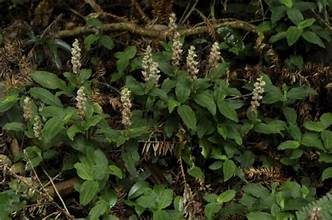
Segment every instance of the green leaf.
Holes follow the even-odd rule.
[[[146,209],[150,209],[154,210],[157,209],[157,201],[158,197],[156,193],[151,189],[148,189],[145,193],[136,200],[136,204]]]
[[[169,113],[172,113],[176,107],[177,107],[181,104],[179,102],[174,99],[171,98],[167,100],[167,105]]]
[[[286,118],[286,119],[289,124],[296,124],[297,122],[297,115],[296,111],[292,108],[288,107],[284,107],[282,110],[284,115]]]
[[[87,25],[90,26],[98,28],[100,28],[103,24],[98,18],[92,17],[88,17],[86,20]]]
[[[156,193],[157,197],[156,203],[157,207],[156,208],[160,210],[167,208],[168,206],[172,204],[173,198],[173,191],[170,189],[166,189],[165,187],[158,185],[154,187],[153,191]]]
[[[188,170],[188,174],[195,178],[203,180],[204,178],[204,174],[202,170],[200,170],[202,169],[196,166],[194,166],[192,167]]]
[[[123,177],[123,173],[121,169],[115,165],[111,165],[109,166],[110,174],[111,174],[118,177],[120,179],[124,178]]]
[[[198,94],[194,99],[195,102],[201,106],[208,109],[212,115],[215,115],[216,113],[216,105],[213,96],[208,91],[204,91],[204,92]]]
[[[99,217],[105,214],[108,209],[107,203],[105,201],[101,200],[99,200],[94,207],[90,210],[89,214],[90,218],[90,220],[99,220]]]
[[[236,191],[234,190],[228,190],[220,194],[217,198],[217,202],[222,204],[223,203],[229,202],[230,201],[235,197],[236,193]]]
[[[28,159],[30,160],[32,167],[37,167],[43,160],[41,148],[40,150],[39,148],[35,146],[31,146],[26,148],[25,147],[25,152]],[[30,170],[30,167],[29,168]]]
[[[0,99],[0,112],[6,112],[8,110],[17,102],[18,98],[16,95],[10,95]]]
[[[217,170],[221,168],[223,163],[220,161],[216,161],[210,165],[209,168],[209,169],[213,170]]]
[[[323,150],[324,150],[323,145],[320,138],[319,134],[311,132],[308,132],[304,133],[301,144],[308,147],[312,147],[317,148]]]
[[[181,103],[183,103],[188,99],[191,92],[191,84],[190,80],[185,74],[179,76],[177,81],[176,84],[175,92],[177,100]]]
[[[265,94],[262,101],[266,104],[272,104],[283,100],[283,95],[281,91],[278,87],[272,85],[268,85],[266,86],[265,87]]]
[[[45,71],[34,71],[32,74],[32,79],[39,84],[46,88],[51,89],[60,89],[64,90],[66,89],[66,85],[65,81],[61,80],[56,74]]]
[[[164,210],[156,210],[158,211],[153,211],[153,216],[152,220],[170,220],[168,219],[172,218],[170,213],[168,211]]]
[[[332,150],[332,131],[327,130],[323,130],[325,131],[322,131],[321,135],[322,141],[323,139],[324,147],[327,149]]]
[[[270,31],[271,31],[272,27],[272,25],[270,21],[264,21],[260,23],[257,27],[257,31],[263,33]]]
[[[257,198],[263,199],[270,196],[270,194],[269,190],[260,184],[252,183],[247,183],[243,188],[243,192],[244,190],[245,194],[248,194]]]
[[[94,44],[98,41],[99,37],[99,36],[95,34],[92,34],[88,35],[88,36],[84,38],[84,44],[86,49],[89,50],[93,44]]]
[[[269,40],[270,43],[274,43],[278,41],[287,37],[287,32],[285,31],[281,31],[283,32],[279,32],[274,35],[271,36]]]
[[[332,167],[328,167],[330,168],[326,168],[322,173],[322,178],[321,176],[323,182],[324,180],[332,178]]]
[[[78,175],[81,179],[88,180],[94,180],[94,175],[93,171],[90,166],[86,163],[75,163],[74,165],[74,169],[75,168]]]
[[[287,10],[287,15],[290,20],[296,25],[297,25],[302,21],[303,21],[304,18],[300,10],[296,8],[291,8]]]
[[[110,36],[106,35],[102,35],[99,40],[99,43],[104,47],[110,50],[114,48],[114,44],[113,40]]]
[[[14,131],[18,132],[19,131],[23,131],[24,129],[24,124],[20,122],[9,122],[11,123],[7,123],[1,128],[8,131]]]
[[[29,92],[33,98],[34,97],[35,99],[39,99],[44,103],[50,105],[61,107],[63,107],[63,106],[59,98],[51,93],[51,92],[47,90],[48,89],[33,87],[35,88],[31,88]]]
[[[279,0],[280,2],[281,3],[287,7],[290,8],[294,7],[293,6],[293,0]]]
[[[319,158],[319,162],[330,163],[332,163],[332,155],[325,153],[320,153]]]
[[[300,37],[301,37],[302,33],[303,30],[298,28],[294,26],[290,26],[292,27],[289,27],[286,33],[287,33],[287,42],[289,46],[291,46],[297,42]]]
[[[68,128],[66,132],[69,139],[73,141],[76,134],[80,133],[83,131],[76,125],[72,125],[72,126]]]
[[[306,19],[300,22],[297,26],[297,27],[302,29],[312,26],[312,24],[317,20],[313,18],[309,18],[311,19]]]
[[[215,214],[217,214],[220,210],[223,207],[218,203],[214,202],[212,203],[208,203],[205,207],[205,208],[204,212],[207,220],[211,220],[214,219]]]
[[[317,34],[311,31],[305,31],[302,35],[302,36],[306,41],[311,43],[314,44],[315,44],[323,48],[325,48],[324,42],[321,39]]]
[[[264,212],[251,212],[247,215],[248,219],[249,220],[274,220],[274,219],[271,215],[271,214]]]
[[[217,102],[218,108],[221,114],[225,116],[227,118],[235,122],[239,122],[237,113],[234,108],[229,101],[221,99],[220,98]]]
[[[64,125],[63,120],[55,117],[50,119],[45,123],[43,130],[42,129],[43,141],[46,143],[50,143],[52,139],[58,135],[59,133],[63,131],[64,127]]]
[[[229,130],[225,123],[222,123],[218,125],[217,130],[220,135],[226,140],[228,138],[229,134]]]
[[[196,130],[196,128],[197,120],[194,112],[191,108],[190,106],[186,105],[182,105],[177,108],[177,111],[179,115],[183,121],[186,126],[194,131]]]
[[[126,84],[126,86],[133,94],[140,95],[144,95],[144,88],[141,83],[137,81],[134,77],[130,76],[127,76],[125,86]]]
[[[81,69],[79,73],[79,79],[81,84],[82,84],[91,77],[92,73],[92,70],[90,69]]]
[[[279,6],[277,7],[272,7],[271,10],[271,21],[273,24],[277,22],[283,17],[285,16],[286,12],[286,8],[283,6]]]
[[[132,143],[130,145],[125,148],[121,155],[124,162],[124,164],[130,175],[135,176],[137,175],[136,169],[136,165],[137,163],[140,159],[140,157],[138,153],[138,148],[136,144]]]
[[[0,193],[0,219],[3,220],[9,220],[13,219],[12,213],[23,209],[26,205],[22,200],[17,194],[18,193],[11,189],[9,190],[2,190]]]
[[[321,115],[320,119],[321,125],[322,123],[325,127],[326,128],[330,127],[332,124],[332,113],[325,113]]]
[[[260,123],[255,126],[255,131],[259,133],[268,134],[281,134],[281,131],[285,129],[286,126],[284,121],[278,120],[273,120],[267,123]]]
[[[292,149],[297,149],[300,145],[301,144],[297,141],[291,140],[289,140],[284,142],[280,144],[279,144],[278,148],[279,150]]]
[[[223,166],[224,182],[228,181],[231,177],[233,177],[235,173],[236,167],[235,163],[231,160],[227,159],[226,161],[225,159]]]
[[[131,188],[128,193],[128,198],[131,199],[136,198],[141,195],[144,194],[147,189],[149,189],[149,187],[148,183],[143,181],[138,181],[140,182],[136,182]]]
[[[99,190],[99,186],[98,182],[90,180],[83,182],[79,189],[80,196],[79,194],[79,196],[80,204],[85,206],[86,205],[91,202],[91,201],[97,194]]]
[[[286,65],[291,69],[303,69],[304,64],[303,57],[302,55],[290,55],[285,61]]]
[[[304,126],[307,130],[319,132],[323,131],[323,130],[327,128],[320,122],[306,121],[304,124]]]
[[[117,198],[117,194],[112,190],[106,189],[106,191],[105,189],[100,197],[107,203],[107,207],[110,209],[116,205],[118,199]]]
[[[137,50],[135,46],[130,46],[126,48],[125,51],[115,53],[114,56],[118,59],[116,63],[117,68],[118,72],[122,72],[125,71],[129,64],[129,61],[135,57]]]
[[[227,72],[229,68],[229,63],[225,62],[221,63],[220,63],[214,68],[209,71],[208,76],[211,80],[217,80],[224,76]]]
[[[295,124],[291,124],[290,126],[289,124],[288,131],[292,138],[298,141],[301,141],[302,137],[302,133],[299,127]]]
[[[94,173],[94,178],[99,180],[103,180],[105,178],[108,171],[108,160],[106,156],[102,150],[98,149],[93,152],[93,160],[95,164],[92,168],[92,169]]]
[[[299,100],[305,99],[307,96],[312,95],[317,95],[317,92],[313,89],[307,86],[303,86],[301,87],[297,87],[293,88],[288,91],[287,96],[288,99]]]

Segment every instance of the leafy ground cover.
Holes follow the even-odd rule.
[[[309,1],[289,0],[184,1],[180,0],[120,1],[75,0],[71,1],[27,0],[0,1],[0,87],[0,122],[1,126],[0,147],[0,219],[156,219],[214,219],[285,220],[290,219],[309,220],[331,219],[332,137],[332,75],[330,67],[330,0]]]

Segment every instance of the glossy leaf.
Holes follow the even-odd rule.
[[[332,150],[332,131],[327,130],[323,130],[325,131],[322,131],[321,136],[321,138],[324,144],[324,147],[327,149]]]
[[[249,220],[274,220],[274,219],[271,214],[264,212],[251,212],[247,215],[248,219]]]
[[[227,118],[235,122],[237,122],[239,121],[238,118],[237,112],[236,112],[234,107],[226,100],[218,99],[217,102],[218,108],[221,114],[225,116]]]
[[[232,177],[233,177],[235,173],[236,167],[235,163],[232,160],[228,160],[228,159],[224,161],[223,166],[224,181],[226,182],[227,181]]]
[[[99,186],[98,182],[89,180],[84,182],[83,182],[79,189],[80,196],[79,194],[80,204],[82,205],[86,205],[91,202],[91,201],[97,194],[99,190]]]
[[[321,39],[315,32],[309,31],[305,31],[302,35],[303,38],[307,41],[313,44],[315,44],[323,48],[325,48],[324,42]]]
[[[8,110],[17,102],[18,98],[16,95],[10,95],[0,99],[0,112],[4,112]]]
[[[221,193],[217,198],[217,202],[220,203],[225,203],[230,201],[235,197],[236,193],[236,191],[234,190],[228,190],[226,191]]]
[[[39,84],[44,87],[50,89],[61,89],[65,90],[66,84],[64,81],[59,78],[56,74],[45,71],[34,71],[32,74],[32,79]]]
[[[302,29],[300,29],[294,26],[292,26],[288,28],[287,33],[287,38],[286,36],[288,44],[290,46],[291,46],[296,43],[301,36],[302,34]]]
[[[64,126],[63,121],[62,119],[56,118],[55,117],[50,119],[45,123],[42,133],[43,141],[46,143],[50,143],[52,139],[58,135],[58,134],[64,130]]]
[[[323,181],[327,179],[328,179],[332,178],[332,167],[328,167],[330,168],[326,168],[322,173],[322,177],[321,177]]]
[[[9,122],[11,123],[7,123],[1,128],[8,131],[14,131],[18,132],[19,131],[23,131],[24,129],[24,124],[19,122]]]
[[[81,179],[88,180],[94,180],[94,175],[93,171],[90,166],[86,163],[76,163],[74,166],[78,175]]]
[[[106,35],[102,35],[99,39],[99,42],[101,45],[109,50],[110,50],[114,48],[114,42],[112,38],[110,36]]]
[[[209,92],[205,91],[206,92],[200,93],[194,98],[194,99],[196,103],[203,107],[208,109],[212,115],[215,115],[216,113],[216,105],[213,97]]]
[[[299,147],[300,145],[301,144],[297,141],[291,140],[287,141],[286,141],[280,144],[279,143],[278,149],[280,150],[291,149],[295,149]]]
[[[35,88],[31,88],[29,92],[31,96],[35,98],[35,99],[39,99],[44,103],[50,105],[61,107],[63,107],[63,106],[59,98],[51,93],[51,92],[47,90],[48,89],[33,87]]]
[[[303,21],[304,18],[300,10],[296,8],[292,8],[287,10],[287,15],[290,20],[296,25],[297,25],[302,21]]]
[[[190,129],[194,131],[196,130],[196,126],[197,122],[195,113],[194,112],[191,108],[190,106],[186,105],[181,105],[183,106],[179,106],[177,110],[178,113],[181,118],[186,126]]]

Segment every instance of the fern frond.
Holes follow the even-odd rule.
[[[297,212],[296,213],[297,219],[300,220],[331,220],[332,218],[332,194],[328,192],[328,194],[321,198],[311,203],[306,206],[301,210]]]

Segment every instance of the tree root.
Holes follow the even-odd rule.
[[[131,33],[147,37],[165,39],[172,34],[165,25],[166,30],[162,30],[153,27],[158,27],[158,25],[155,26],[151,26],[151,28],[146,28],[131,22],[120,22],[116,23],[104,24],[98,29],[105,32],[112,31],[127,31]],[[250,32],[257,33],[256,26],[247,22],[239,20],[233,20],[229,21],[225,21],[220,23],[211,24],[214,29],[225,26],[225,27],[229,27],[237,29],[241,29]],[[70,37],[75,36],[82,34],[96,33],[97,29],[93,27],[85,26],[80,26],[82,27],[77,27],[71,30],[62,30],[56,33],[55,37],[60,38]],[[209,33],[209,27],[205,26],[198,26],[190,28],[183,29],[179,29],[179,33],[183,36],[189,36],[207,33]]]
[[[61,196],[65,196],[68,195],[74,191],[74,186],[77,182],[78,184],[79,179],[78,177],[74,177],[74,178],[69,179],[61,182],[55,183],[55,186],[57,190]],[[51,186],[47,186],[45,189],[53,198],[57,195],[53,185],[49,185]]]

